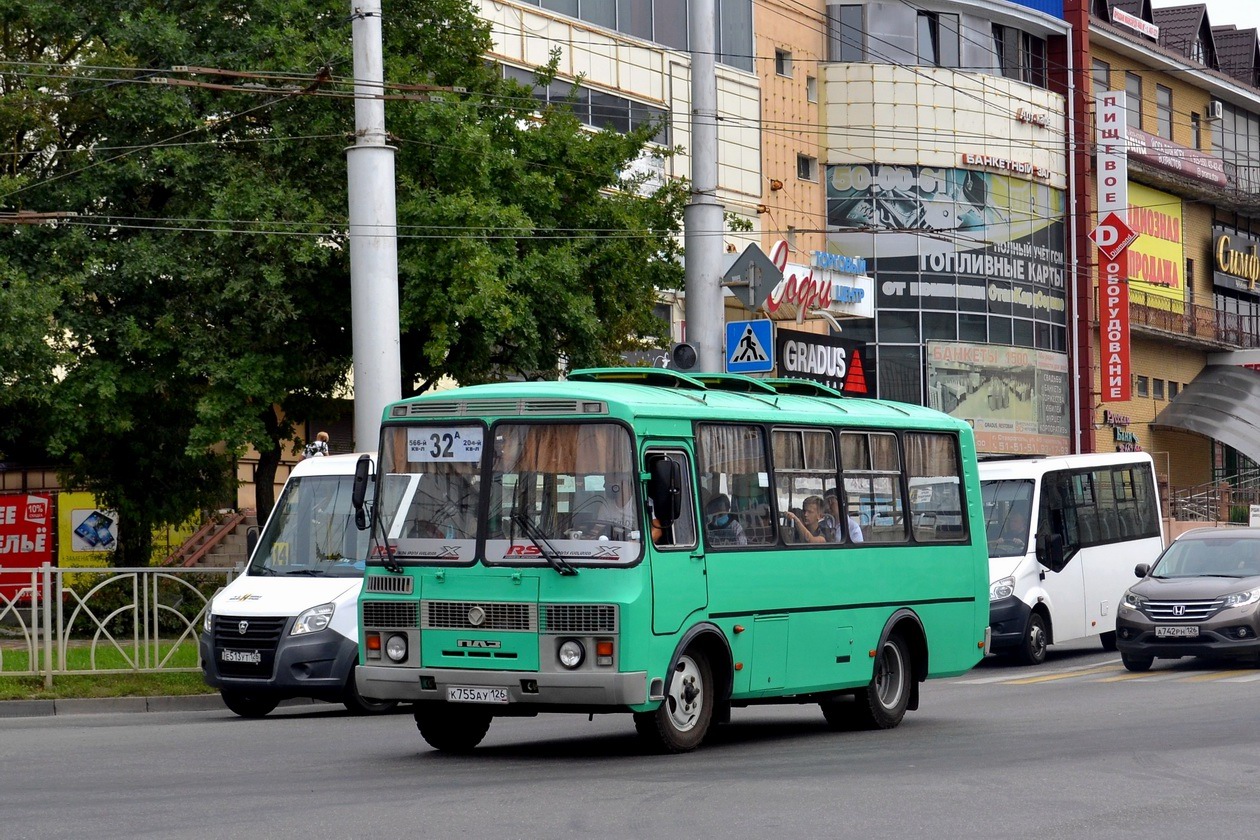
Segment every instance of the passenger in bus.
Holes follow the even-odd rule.
[[[833,541],[838,543],[847,541],[855,543],[859,543],[864,541],[860,523],[857,517],[852,515],[841,518],[839,498],[835,489],[827,491],[825,495],[830,517],[835,524],[833,530]]]
[[[833,541],[835,536],[835,526],[828,523],[825,512],[825,505],[822,497],[814,495],[804,499],[800,515],[790,511],[785,515],[792,530],[788,538],[792,542],[824,543]]]
[[[726,494],[720,493],[710,500],[706,507],[706,535],[711,545],[747,545],[748,541],[741,524],[731,513],[729,499]]]

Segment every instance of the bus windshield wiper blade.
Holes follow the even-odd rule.
[[[553,568],[562,576],[578,575],[578,570],[568,563],[550,543],[540,528],[522,511],[513,512],[511,519],[516,523]]]

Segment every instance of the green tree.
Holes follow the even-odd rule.
[[[0,368],[0,382],[23,381],[7,399],[40,406],[0,432],[0,441],[38,441],[65,467],[67,482],[93,490],[121,514],[121,563],[148,562],[150,530],[230,499],[232,457],[252,444],[263,456],[257,475],[260,513],[269,509],[271,478],[298,419],[345,384],[351,352],[345,156],[353,131],[349,8],[342,2],[263,0],[245,3],[0,0],[0,134],[8,151],[0,184],[0,210],[74,214],[46,226],[0,226],[0,321],[19,318],[28,328],[6,340],[23,350]],[[661,327],[652,317],[655,288],[680,286],[676,241],[685,187],[670,182],[650,196],[620,175],[642,150],[652,127],[627,135],[589,131],[564,107],[537,112],[528,88],[506,80],[484,60],[491,39],[467,0],[401,0],[386,7],[387,124],[397,143],[404,392],[448,374],[467,383],[509,375],[553,376],[559,363],[600,364]],[[431,96],[397,85],[433,85],[456,90]]]

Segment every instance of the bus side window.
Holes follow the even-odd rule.
[[[861,526],[865,542],[903,542],[907,540],[907,525],[901,487],[901,468],[897,436],[886,433],[845,432],[841,436],[841,460],[844,488],[850,503],[856,502],[862,516]]]
[[[766,545],[775,542],[775,531],[771,516],[765,434],[759,426],[732,424],[704,424],[699,427],[697,436],[699,465],[706,479],[706,492],[703,529],[706,543],[710,546]]]
[[[645,463],[650,466],[654,459],[667,459],[678,464],[681,477],[681,510],[678,518],[671,524],[660,526],[660,521],[655,515],[654,505],[649,501],[649,511],[654,544],[659,548],[668,550],[677,549],[690,549],[696,545],[696,536],[692,472],[689,459],[685,452],[672,450],[651,450],[646,454]],[[659,527],[659,537],[655,536]]]

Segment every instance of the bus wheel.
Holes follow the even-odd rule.
[[[354,675],[352,670],[342,697],[342,701],[350,713],[356,715],[370,715],[381,714],[392,710],[398,705],[396,700],[379,700],[363,697],[358,691]]]
[[[1109,631],[1100,634],[1100,640],[1103,651],[1114,652],[1117,650],[1116,631]]]
[[[852,723],[864,729],[890,729],[896,727],[903,719],[909,703],[914,677],[908,649],[902,638],[894,633],[885,640],[875,660],[873,677],[869,685],[857,692],[854,699]],[[828,711],[824,708],[825,717]]]
[[[1032,665],[1038,665],[1044,662],[1047,654],[1048,636],[1043,618],[1039,613],[1033,612],[1030,616],[1023,641],[1020,646],[1017,653],[1019,659],[1023,664]]]
[[[1132,672],[1145,672],[1150,670],[1153,664],[1153,657],[1143,657],[1121,653],[1122,665],[1128,670]]]
[[[435,749],[449,753],[469,753],[484,739],[493,716],[482,711],[440,705],[425,708],[417,708],[414,716],[418,730],[426,742]]]
[[[258,695],[224,689],[220,693],[226,707],[239,716],[247,718],[263,718],[278,706],[278,699],[264,695]]]
[[[657,752],[683,753],[693,750],[700,745],[706,735],[712,720],[715,701],[711,666],[703,653],[693,647],[679,658],[665,699],[655,711],[634,714],[636,731],[645,744]]]

